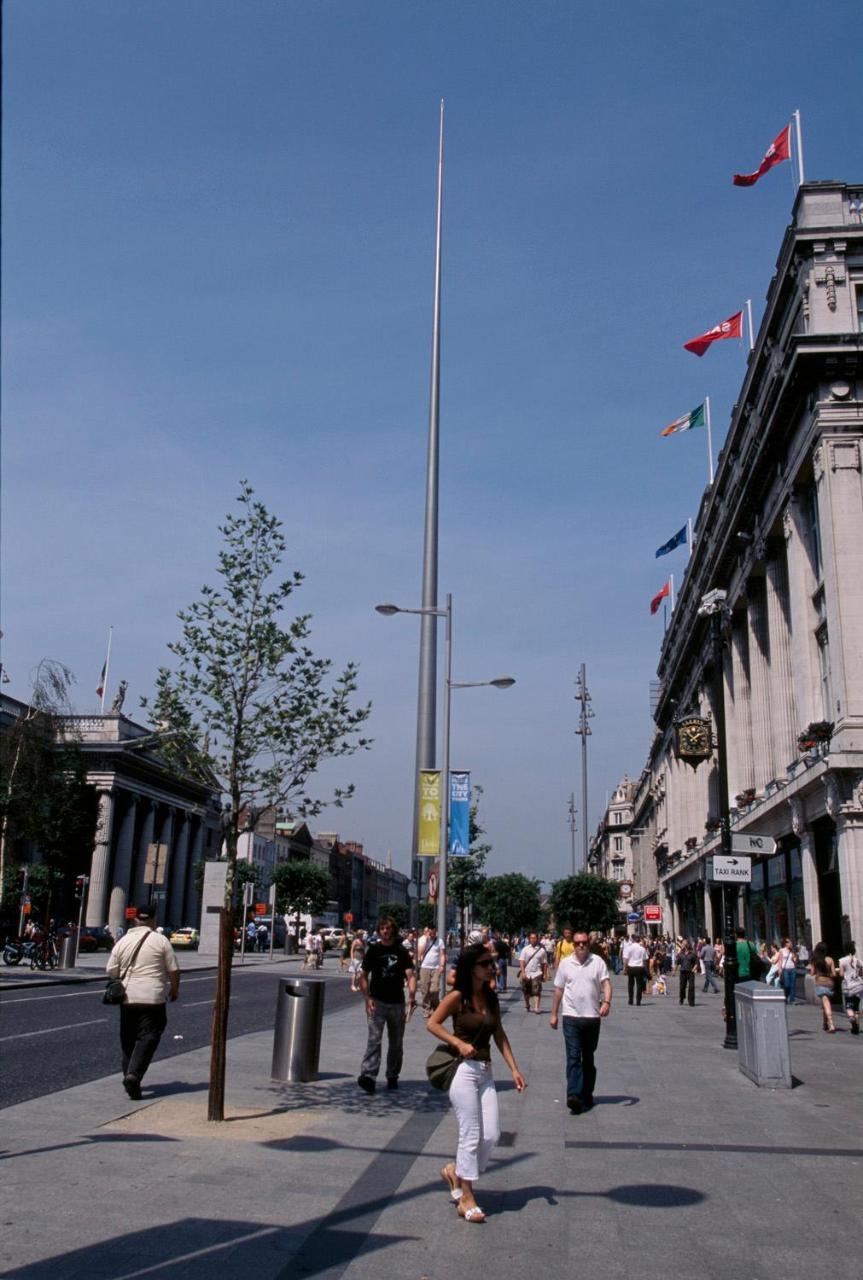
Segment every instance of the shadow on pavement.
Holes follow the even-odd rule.
[[[150,1134],[96,1134],[76,1141],[23,1150],[17,1150],[13,1152],[0,1151],[0,1161],[67,1150],[71,1148],[92,1146],[97,1144],[135,1142],[173,1142],[181,1140],[169,1136]]]
[[[424,1082],[407,1082],[395,1090],[389,1090],[379,1080],[377,1092],[371,1096],[359,1088],[353,1076],[331,1076],[316,1082],[288,1084],[272,1084],[269,1091],[280,1100],[274,1110],[280,1113],[319,1108],[342,1111],[349,1116],[355,1114],[384,1116],[394,1111],[429,1114],[444,1114],[449,1108],[449,1101],[446,1095],[433,1090]]]

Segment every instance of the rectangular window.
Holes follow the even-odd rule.
[[[622,852],[623,848],[623,838],[619,836],[615,836],[613,840],[613,846],[614,852]]]
[[[863,334],[863,279],[855,282],[854,287],[856,315],[856,331]]]
[[[613,866],[613,879],[616,881],[622,881],[624,877],[624,868],[622,863],[615,863]]]
[[[615,812],[614,817],[614,824],[619,826],[622,822],[622,814],[619,812]]]

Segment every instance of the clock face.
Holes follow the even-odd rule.
[[[709,724],[702,720],[692,720],[678,725],[678,750],[681,755],[686,756],[704,758],[710,755],[710,733]]]

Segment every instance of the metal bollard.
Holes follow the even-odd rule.
[[[75,967],[77,956],[77,935],[73,932],[59,939],[59,953],[57,967],[59,969],[66,969]]]
[[[271,1079],[287,1082],[307,1082],[317,1079],[324,1005],[325,983],[298,978],[279,979],[278,986]]]

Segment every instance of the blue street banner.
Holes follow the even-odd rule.
[[[469,855],[470,835],[470,804],[471,792],[469,772],[450,772],[450,834],[449,851],[451,856],[465,856]]]

